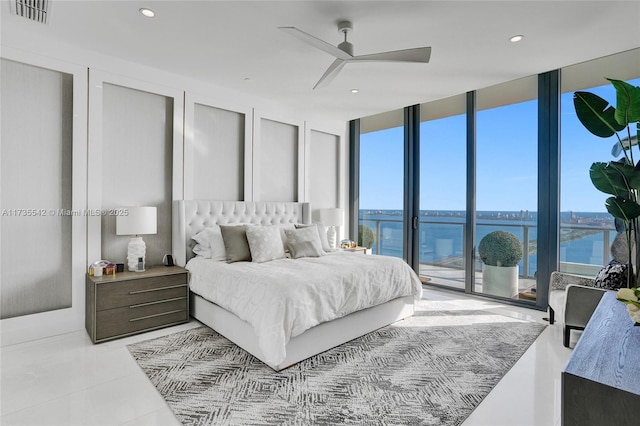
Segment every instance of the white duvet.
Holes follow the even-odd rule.
[[[399,297],[413,295],[416,300],[420,299],[422,291],[421,283],[412,269],[401,259],[384,256],[373,256],[347,252],[333,252],[324,256],[315,258],[281,259],[263,263],[239,262],[229,264],[196,256],[187,263],[186,268],[191,272],[190,289],[195,293],[231,312],[251,325],[259,340],[259,345],[267,361],[276,365],[286,358],[285,346],[291,338],[314,326]]]

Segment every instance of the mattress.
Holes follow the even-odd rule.
[[[385,256],[371,256],[354,253],[336,251],[320,257],[309,257],[297,259],[279,259],[264,263],[244,262],[229,263],[196,257],[187,262],[186,268],[191,272],[190,289],[195,293],[229,311],[250,324],[257,336],[259,345],[269,363],[278,364],[286,357],[285,347],[290,339],[323,322],[330,321],[363,309],[381,304],[399,297],[412,295],[417,300],[421,298],[422,286],[414,271],[401,259]]]

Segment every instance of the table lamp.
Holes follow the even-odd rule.
[[[144,241],[140,235],[153,234],[157,234],[157,207],[127,207],[128,215],[116,216],[116,235],[133,235],[128,244],[127,259],[129,271],[141,272],[145,270],[145,262],[146,246]]]
[[[326,208],[319,211],[320,221],[323,225],[327,226],[327,235],[330,248],[336,248],[336,226],[342,226],[344,221],[344,210],[341,208]]]

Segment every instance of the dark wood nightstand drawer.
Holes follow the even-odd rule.
[[[179,274],[175,275],[152,277],[120,282],[97,285],[97,297],[96,310],[98,311],[154,301],[173,298],[188,295],[187,280],[187,274]]]
[[[96,327],[96,340],[132,333],[142,330],[151,329],[188,320],[187,296],[179,297],[180,298],[159,301],[100,311],[96,315],[97,324]]]
[[[169,267],[159,266],[149,268],[142,272],[126,272],[100,277],[86,276],[85,313],[85,327],[92,341],[97,343],[189,321],[189,290],[188,285],[189,275],[186,269],[176,266]]]

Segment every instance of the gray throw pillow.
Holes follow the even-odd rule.
[[[295,241],[289,243],[289,249],[292,260],[303,257],[318,257],[322,256],[326,254],[322,249],[321,245],[316,241]]]
[[[287,237],[287,244],[292,258],[295,259],[302,257],[317,257],[325,255],[317,230],[316,226],[311,226],[292,230],[286,229],[285,233]]]
[[[222,235],[224,242],[227,258],[227,262],[230,263],[241,261],[251,261],[251,253],[246,234],[246,225],[228,226],[230,225],[220,225]]]
[[[319,238],[322,246],[322,248],[325,252],[332,250],[328,242],[327,229],[323,224],[317,222],[312,224],[297,224],[294,226],[298,229],[311,227],[315,227],[318,233]]]

